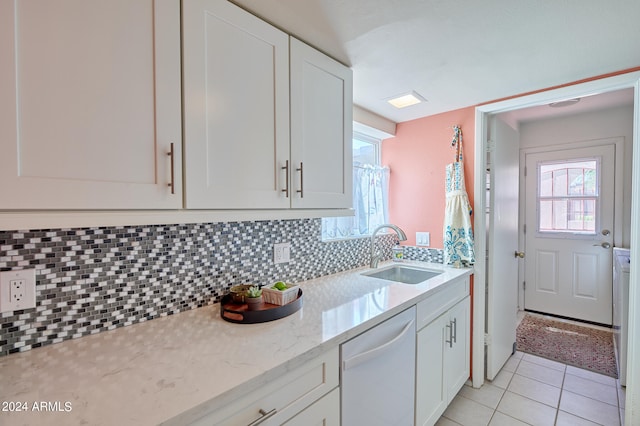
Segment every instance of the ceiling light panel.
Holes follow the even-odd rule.
[[[414,91],[395,96],[386,100],[386,101],[396,108],[400,109],[406,107],[424,102],[426,102],[426,99]]]

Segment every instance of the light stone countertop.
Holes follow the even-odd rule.
[[[156,424],[172,419],[178,424],[184,424],[255,389],[424,299],[443,284],[472,273],[472,269],[459,269],[423,262],[403,262],[405,264],[443,270],[444,273],[418,285],[395,283],[361,275],[367,268],[360,268],[299,283],[304,297],[302,309],[286,318],[259,324],[233,324],[220,319],[220,304],[209,306],[0,358],[0,425],[71,425],[78,424],[101,425],[139,425]],[[35,412],[44,401],[50,411]],[[28,411],[7,412],[16,408],[16,402]],[[392,263],[384,262],[380,269]]]

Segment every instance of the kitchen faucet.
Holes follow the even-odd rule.
[[[389,228],[393,230],[397,233],[399,241],[406,241],[407,239],[405,232],[397,226],[392,224],[382,224],[375,229],[371,236],[371,253],[370,268],[377,268],[378,263],[381,257],[380,253],[374,254],[375,244],[375,239],[376,235],[381,229],[385,228]]]

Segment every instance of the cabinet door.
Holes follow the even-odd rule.
[[[288,35],[230,3],[222,0],[190,0],[183,3],[183,50],[186,208],[289,208],[290,202],[283,190],[287,187],[286,163],[289,158],[289,82]]]
[[[445,340],[444,329],[449,319],[448,314],[443,314],[417,333],[417,344],[416,353],[417,357],[416,370],[416,419],[415,424],[421,426],[434,425],[446,408],[448,403],[444,381],[443,359]]]
[[[298,208],[352,208],[352,75],[351,70],[298,40],[291,38],[291,136],[292,186],[294,190],[291,207]]]
[[[470,298],[467,297],[449,310],[449,321],[445,333],[446,340],[449,340],[449,331],[451,331],[452,344],[445,343],[445,372],[446,376],[445,381],[447,389],[446,393],[448,404],[452,400],[468,379],[470,374]]]
[[[42,2],[18,1],[0,1],[0,180],[0,209],[115,209],[180,208],[182,204],[181,186],[180,2],[176,0],[88,2],[84,0],[51,0]],[[175,193],[171,195],[171,159],[167,154],[174,143],[173,172]]]

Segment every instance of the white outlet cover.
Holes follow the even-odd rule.
[[[286,263],[290,262],[291,243],[278,243],[274,244],[274,263],[277,264],[282,263]]]
[[[36,306],[35,275],[35,269],[24,269],[22,270],[8,271],[0,272],[0,312],[8,312],[33,308]],[[12,289],[12,282],[21,280],[19,294],[11,294],[16,292],[15,285]]]
[[[423,246],[428,247],[430,244],[430,233],[428,232],[416,232],[416,246]]]

